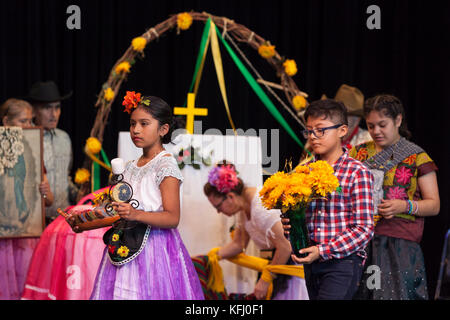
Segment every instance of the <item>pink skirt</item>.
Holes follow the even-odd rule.
[[[41,300],[86,300],[90,297],[99,265],[102,257],[105,246],[102,239],[103,235],[108,228],[104,228],[87,231],[80,233],[74,233],[69,225],[61,215],[53,221],[44,231],[38,244],[34,252],[32,260],[26,280],[25,287],[23,292],[22,299]]]
[[[31,259],[34,251],[40,239],[35,237],[33,238],[20,238],[0,239],[0,300],[16,300],[20,299],[24,286]]]

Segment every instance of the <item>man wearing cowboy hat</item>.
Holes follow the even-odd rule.
[[[34,118],[35,125],[44,127],[44,163],[47,173],[47,177],[54,194],[54,201],[52,206],[46,208],[46,221],[47,225],[58,216],[57,208],[66,209],[71,203],[70,199],[75,199],[77,188],[72,182],[69,176],[72,163],[72,146],[70,136],[64,131],[57,128],[58,123],[61,113],[61,102],[71,96],[72,92],[65,95],[61,95],[57,86],[52,80],[45,82],[37,82],[32,85],[27,99],[33,106],[35,119]]]

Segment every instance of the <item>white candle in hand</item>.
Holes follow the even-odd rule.
[[[124,160],[120,158],[113,158],[111,162],[112,173],[116,175],[118,175],[122,174],[125,170],[124,164]]]

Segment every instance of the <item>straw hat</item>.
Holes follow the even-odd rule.
[[[362,117],[364,116],[363,110],[364,100],[364,96],[362,92],[358,88],[346,85],[347,84],[342,84],[336,93],[334,100],[342,102],[346,106],[348,114],[357,116]],[[326,95],[322,95],[321,99],[326,99],[327,97]]]

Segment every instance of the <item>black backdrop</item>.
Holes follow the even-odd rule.
[[[64,103],[59,127],[67,131],[72,137],[74,154],[74,170],[82,165],[84,158],[82,151],[95,117],[94,103],[102,85],[107,79],[111,67],[129,46],[132,39],[176,13],[193,10],[230,18],[272,42],[280,54],[296,60],[300,71],[294,78],[299,88],[310,95],[310,100],[318,99],[324,92],[331,98],[342,83],[357,86],[368,97],[378,93],[391,93],[398,96],[404,103],[413,140],[425,149],[441,168],[438,175],[441,200],[441,212],[439,216],[426,219],[424,237],[422,242],[427,268],[430,297],[434,295],[444,235],[450,224],[448,214],[449,205],[448,198],[450,173],[448,168],[449,142],[449,60],[450,8],[449,2],[421,1],[330,1],[317,0],[247,1],[224,0],[220,1],[135,1],[131,0],[99,1],[56,1],[20,0],[0,2],[0,101],[15,96],[24,96],[33,82],[40,80],[56,80],[63,93],[73,89],[74,95]],[[203,25],[196,21],[190,29],[177,35],[174,30],[147,46],[144,60],[138,60],[118,96],[123,97],[125,90],[134,90],[162,97],[173,106],[183,104],[191,80]],[[232,116],[239,129],[279,128],[277,122],[271,117],[237,70],[226,52],[222,50],[226,82]],[[209,116],[203,120],[203,129],[218,128],[224,133],[229,128],[217,83],[212,60],[208,57],[196,105],[209,107]],[[114,103],[104,138],[104,148],[110,159],[116,156],[118,131],[127,131],[128,116],[122,112],[119,97]],[[297,159],[301,151],[298,146],[284,131],[280,130],[280,163],[289,158]],[[274,72],[251,48],[240,46],[267,80],[278,81]],[[366,27],[367,7],[375,3],[381,8],[381,30],[370,30]],[[81,10],[81,30],[66,29],[67,6],[77,4]],[[297,133],[302,128],[280,107],[281,112]]]

